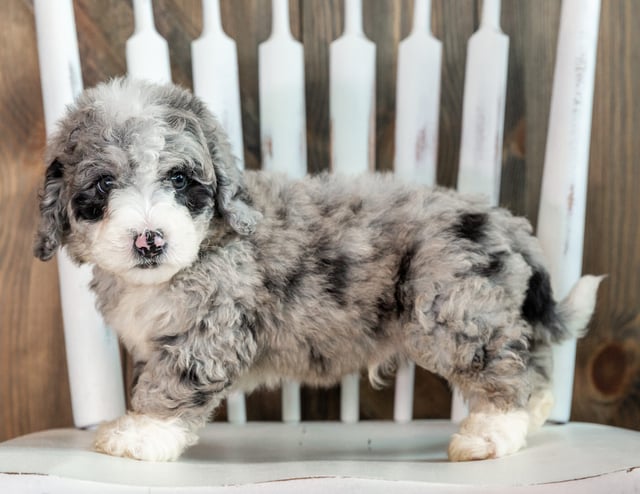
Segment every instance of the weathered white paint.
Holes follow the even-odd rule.
[[[600,9],[600,0],[564,0],[562,6],[551,105],[537,233],[549,264],[553,288],[556,298],[564,298],[581,275],[587,188],[591,122]],[[570,341],[554,349],[554,371],[552,376],[556,403],[551,414],[551,420],[562,422],[569,420],[573,383],[576,342]]]
[[[304,81],[304,61],[302,44],[293,38],[289,25],[288,0],[272,0],[272,35],[264,42],[259,45],[259,83],[262,166],[264,170],[285,172],[292,178],[301,178],[307,173],[306,146],[306,127]]]
[[[396,120],[394,170],[396,175],[405,180],[431,186],[436,183],[436,175],[439,117],[442,49],[442,43],[432,35],[430,24],[431,0],[416,0],[414,7],[413,27],[410,35],[400,43],[398,55],[398,66],[396,100]]]
[[[74,424],[78,427],[92,427],[104,420],[111,420],[125,412],[124,392],[118,343],[115,334],[107,327],[95,308],[95,298],[88,288],[92,275],[90,266],[79,267],[73,264],[64,249],[60,249],[57,256],[66,351]],[[34,4],[46,131],[49,136],[54,131],[56,122],[65,112],[65,108],[82,90],[82,79],[72,2],[68,0],[53,2],[46,0],[35,0]]]
[[[398,369],[396,375],[394,395],[394,421],[402,423],[406,423],[411,421],[413,417],[414,387],[415,377],[415,364],[412,362],[408,362],[401,365]]]
[[[355,373],[346,376],[342,379],[341,386],[340,417],[343,423],[353,423],[358,422],[359,418],[359,375]]]
[[[330,43],[330,66],[329,83],[331,138],[331,170],[336,173],[352,175],[375,170],[375,44],[365,37],[362,25],[362,0],[345,0],[345,28],[342,36]]]
[[[282,384],[282,394],[281,398],[282,406],[282,420],[286,423],[296,423],[301,421],[301,411],[300,386],[298,382],[290,380],[285,380]]]
[[[126,42],[126,59],[128,76],[160,83],[171,83],[171,74],[168,45],[166,41],[155,29],[151,0],[133,0],[135,28],[133,35]]]
[[[242,131],[241,110],[236,42],[224,32],[221,21],[219,0],[203,0],[203,30],[201,36],[192,42],[191,48],[192,54],[193,79],[194,93],[203,100],[217,117],[229,136],[232,150],[239,167],[244,168],[244,151]]]
[[[515,454],[500,459],[453,464],[446,461],[447,442],[457,427],[448,421],[431,420],[400,424],[364,420],[356,424],[312,422],[295,425],[278,423],[250,423],[240,426],[224,423],[209,424],[200,434],[201,440],[176,462],[162,463],[141,462],[94,453],[89,449],[94,433],[69,429],[38,433],[0,444],[0,491],[9,493],[24,492],[63,494],[76,493],[175,493],[180,492],[329,493],[418,493],[431,492],[468,493],[567,493],[636,492],[640,486],[639,432],[595,424],[573,423],[561,426],[546,426],[531,436],[527,447]]]
[[[499,203],[500,182],[502,159],[504,116],[508,61],[509,39],[500,29],[500,0],[484,0],[480,28],[469,39],[467,50],[460,159],[458,177],[458,189],[463,192],[481,194],[486,196],[494,206]]]

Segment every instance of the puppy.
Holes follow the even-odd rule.
[[[491,458],[511,454],[523,447],[528,432],[542,425],[553,403],[550,392],[551,344],[581,335],[593,312],[599,277],[582,277],[566,300],[555,303],[540,248],[527,221],[478,200],[447,190],[404,185],[383,174],[349,178],[324,174],[295,181],[264,172],[240,172],[235,165],[225,133],[200,100],[180,88],[118,79],[84,92],[68,110],[48,145],[46,175],[40,203],[41,219],[35,243],[35,256],[48,261],[62,245],[76,262],[94,264],[92,288],[105,320],[117,333],[134,359],[136,372],[130,413],[98,429],[94,448],[108,454],[156,461],[173,460],[197,440],[197,432],[228,392],[276,385],[287,377],[314,386],[333,385],[345,374],[367,369],[373,382],[379,381],[378,371],[407,358],[449,380],[469,401],[470,413],[450,442],[449,457],[455,461]]]

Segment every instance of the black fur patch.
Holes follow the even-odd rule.
[[[312,367],[323,374],[327,373],[329,362],[327,358],[311,343],[309,343],[309,360]]]
[[[405,284],[410,275],[411,265],[417,250],[417,245],[415,244],[408,248],[400,259],[395,280],[395,306],[397,314],[399,315],[405,311],[406,289]]]
[[[485,346],[477,348],[472,359],[471,367],[473,371],[479,372],[485,369],[487,365],[489,358],[487,350]]]
[[[283,290],[285,299],[287,301],[291,301],[297,294],[304,278],[308,273],[308,272],[304,263],[305,262],[299,261],[295,268],[287,274],[285,281]]]
[[[195,387],[203,384],[197,371],[197,366],[194,361],[188,368],[181,370],[179,379],[182,384],[187,385],[191,387]]]
[[[276,210],[276,215],[277,219],[285,223],[287,223],[286,222],[288,218],[288,210],[285,206],[278,208],[277,212]]]
[[[45,182],[61,179],[63,177],[64,165],[57,159],[50,163],[46,170],[45,178]]]
[[[252,198],[249,194],[246,188],[242,187],[235,192],[235,193],[232,199],[233,200],[239,200],[243,202],[247,205],[251,207],[255,205]]]
[[[308,275],[309,271],[304,261],[299,259],[294,266],[289,269],[285,274],[267,274],[263,280],[263,286],[268,292],[276,294],[286,302],[290,302],[300,293],[300,289],[304,278]]]
[[[359,320],[359,326],[366,335],[376,340],[381,339],[386,336],[385,327],[389,320],[396,317],[394,302],[390,302],[382,295],[374,300],[370,300],[356,299],[351,302],[361,316]]]
[[[331,295],[338,305],[342,306],[346,306],[346,290],[348,283],[348,276],[350,261],[346,255],[339,255],[334,259],[325,258],[319,260],[319,265],[326,269],[326,280],[327,278],[326,292]]]
[[[520,340],[513,340],[511,341],[505,345],[505,349],[506,349],[513,352],[517,354],[520,354],[526,352],[529,348],[526,343]]]
[[[102,219],[107,206],[108,196],[99,192],[95,187],[77,193],[72,199],[72,207],[76,219],[93,222]]]
[[[198,390],[193,395],[191,401],[192,406],[197,407],[201,407],[207,405],[212,398],[214,393],[208,391]]]
[[[325,292],[335,300],[338,305],[342,306],[346,306],[346,290],[349,280],[349,267],[352,261],[345,254],[337,252],[333,249],[328,240],[324,239],[316,246],[314,258],[316,259],[315,273],[324,276],[326,280],[325,287]]]
[[[526,295],[521,310],[523,318],[531,324],[540,323],[551,330],[555,325],[557,318],[555,311],[555,302],[553,298],[552,290],[549,276],[547,272],[540,269],[535,269],[529,280]]]
[[[214,204],[214,195],[212,186],[203,184],[195,180],[191,179],[183,190],[175,191],[175,197],[177,202],[187,207],[192,216],[196,216],[200,214],[204,211],[213,208]]]
[[[254,341],[257,341],[257,337],[256,328],[255,322],[251,321],[244,313],[241,316],[240,326],[242,330],[244,330],[248,331],[251,335]]]
[[[483,265],[474,266],[472,270],[475,273],[481,276],[489,278],[498,274],[501,272],[504,266],[504,263],[502,259],[506,252],[498,252],[489,254],[489,261],[487,264]]]
[[[391,297],[380,296],[376,302],[376,306],[377,320],[380,322],[389,319],[392,315],[396,315],[400,312],[395,302],[395,298],[391,300]],[[380,330],[378,329],[376,332]]]
[[[460,216],[457,223],[453,227],[454,234],[459,238],[471,241],[476,243],[481,241],[485,234],[485,227],[488,221],[488,215],[485,213],[465,213]]]

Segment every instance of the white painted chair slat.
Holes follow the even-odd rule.
[[[362,0],[345,0],[345,27],[343,35],[329,44],[329,92],[331,148],[331,171],[345,175],[355,175],[375,170],[375,44],[365,37],[362,24]]]
[[[259,83],[262,166],[264,170],[285,172],[292,178],[302,178],[307,172],[306,139],[306,119],[304,85],[304,57],[302,44],[293,38],[290,30],[288,0],[272,0],[272,35],[264,42],[259,45]]]
[[[396,374],[394,396],[394,410],[393,415],[394,421],[401,423],[406,423],[411,421],[413,417],[414,389],[415,379],[415,362],[405,362],[398,367]]]
[[[241,105],[238,67],[237,50],[235,41],[225,33],[222,25],[219,0],[203,0],[202,4],[203,18],[203,28],[201,36],[191,43],[194,93],[203,100],[218,118],[228,134],[233,154],[239,167],[244,170],[244,146],[242,132]]]
[[[128,75],[135,78],[148,80],[159,83],[166,83],[171,82],[171,74],[168,45],[165,39],[156,31],[151,0],[133,0],[135,28],[134,33],[126,42],[126,58]]]
[[[458,427],[448,421],[432,420],[399,424],[364,420],[356,424],[318,422],[295,424],[249,422],[241,427],[219,422],[208,426],[201,434],[201,442],[186,452],[182,460],[171,463],[148,463],[96,454],[89,450],[94,433],[72,429],[45,431],[6,442],[0,446],[0,472],[25,472],[21,475],[0,474],[0,488],[7,493],[91,494],[120,492],[153,494],[218,492],[293,493],[308,492],[313,479],[319,482],[313,492],[350,493],[358,492],[403,493],[445,492],[450,493],[568,493],[636,492],[640,482],[640,472],[637,446],[640,441],[640,432],[591,424],[575,423],[545,427],[530,438],[528,447],[517,454],[494,460],[453,464],[446,461],[446,444]]]
[[[281,396],[282,410],[282,421],[286,423],[296,423],[301,421],[301,394],[300,385],[298,382],[291,380],[285,380],[282,384]]]
[[[340,407],[340,418],[343,423],[354,423],[359,421],[359,385],[360,379],[358,373],[353,373],[344,377],[341,382]]]
[[[492,205],[498,205],[499,201],[506,89],[508,62],[509,39],[500,29],[499,19],[500,7],[500,0],[484,0],[481,26],[470,38],[467,47],[460,156],[457,187],[461,192],[478,194],[486,196]]]
[[[398,53],[398,65],[396,97],[396,119],[394,173],[401,179],[430,186],[435,185],[436,177],[442,54],[442,43],[432,35],[430,26],[431,0],[416,0],[414,9],[413,28],[409,36],[400,42]]]
[[[452,421],[412,420],[414,373],[412,363],[398,370],[394,411],[395,422],[321,423],[282,424],[251,422],[240,425],[214,422],[202,430],[200,443],[187,451],[182,459],[169,465],[139,462],[92,453],[93,432],[73,429],[45,431],[0,443],[0,492],[108,493],[301,492],[441,492],[507,492],[522,491],[558,493],[573,490],[589,493],[610,491],[631,492],[640,488],[639,432],[598,425],[573,423],[560,426],[548,425],[530,437],[528,447],[517,454],[493,461],[452,464],[446,462],[446,445],[457,427]],[[564,0],[543,186],[539,231],[559,231],[558,222],[544,220],[542,215],[556,214],[565,199],[583,219],[593,81],[599,0]],[[266,168],[285,172],[294,178],[306,174],[306,154],[303,71],[294,68],[294,85],[273,74],[281,72],[269,62],[290,54],[294,65],[302,61],[302,46],[292,38],[288,25],[287,0],[274,0],[274,28],[271,38],[260,46],[261,135]],[[82,87],[73,21],[71,0],[56,1],[35,0],[46,121],[49,134],[52,124]],[[91,425],[120,414],[125,407],[122,400],[115,413],[94,396],[88,398],[70,375],[76,426]],[[288,131],[289,156],[276,157],[278,138],[274,128],[291,123],[289,109],[261,103],[280,96],[285,87],[288,101],[302,95],[302,114],[299,102],[295,103],[295,132]],[[282,394],[284,422],[300,422],[300,387],[294,383],[285,383]],[[341,419],[357,414],[357,376],[351,376],[342,385]],[[104,371],[95,368],[96,354],[117,344],[91,346],[91,371],[79,370],[95,389],[105,389],[87,379],[104,379]],[[493,34],[498,34],[499,1],[484,0],[483,23],[492,18]],[[64,305],[66,339],[79,344],[78,330],[67,316],[77,314],[77,306]],[[105,413],[82,424],[76,417],[76,400]],[[562,227],[575,235],[565,242],[581,255],[583,222]],[[428,27],[429,1],[416,0],[416,15],[428,23],[415,19],[414,30]],[[574,271],[555,273],[552,263],[566,260],[551,256],[553,276],[570,285],[578,276]],[[108,361],[121,386],[107,395],[123,398],[119,359]],[[495,202],[500,181],[488,179],[484,190]],[[428,68],[438,67],[438,75],[428,83],[439,87],[439,58],[434,47]],[[359,158],[360,173],[370,169],[373,153],[370,141],[366,159]],[[61,270],[61,297],[68,296],[64,284],[75,278],[65,268]],[[463,168],[461,151],[461,173],[471,176],[496,166],[491,163],[481,170]],[[498,157],[502,146],[502,130],[494,129],[496,137]],[[411,120],[402,109],[398,94],[398,120]],[[304,170],[288,158],[303,156]],[[218,9],[217,0],[204,0],[205,7]],[[425,143],[435,164],[435,137],[431,148]],[[414,175],[427,183],[432,172]],[[151,8],[150,0],[133,0],[146,8]],[[573,103],[572,112],[556,100]],[[58,67],[68,67],[73,71],[70,77]],[[568,142],[553,143],[552,134]],[[567,133],[552,130],[553,125],[565,128]],[[424,163],[415,158],[414,170]],[[92,325],[107,330],[98,320]],[[564,285],[553,286],[561,294]],[[569,162],[567,169],[555,165]],[[434,111],[430,101],[424,108]],[[347,171],[333,165],[333,171]],[[563,279],[575,275],[573,281]]]
[[[219,120],[228,133],[232,152],[239,167],[244,170],[244,146],[242,134],[241,107],[236,43],[224,31],[222,25],[219,0],[203,0],[202,5],[203,28],[201,36],[191,43],[194,93],[204,101]],[[244,394],[240,392],[232,392],[227,399],[227,412],[228,420],[233,423],[246,423],[246,404]]]
[[[91,267],[87,266],[78,267],[72,263],[65,250],[60,249],[57,257],[67,360],[74,424],[78,427],[92,427],[105,420],[112,420],[125,411],[124,389],[121,373],[119,346],[116,335],[108,328],[95,308],[95,299],[88,286],[92,276]],[[50,136],[55,128],[56,121],[64,114],[65,108],[82,90],[83,86],[72,1],[64,0],[55,3],[47,0],[35,0],[34,9],[38,39],[38,47],[46,132]]]
[[[544,252],[548,260],[552,285],[556,297],[564,298],[581,275],[586,203],[591,125],[600,7],[600,0],[563,0],[562,6],[555,67],[537,232]],[[570,415],[576,347],[575,340],[554,348],[553,390],[556,401],[550,419],[560,422],[568,421]]]

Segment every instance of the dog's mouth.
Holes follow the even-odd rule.
[[[161,263],[159,259],[143,259],[135,265],[135,268],[140,269],[153,269],[158,267]]]

